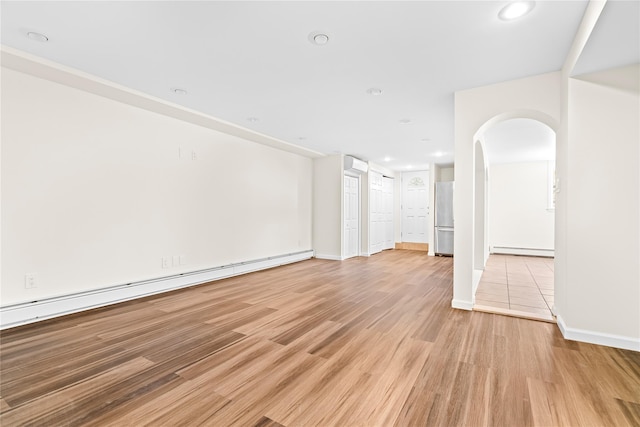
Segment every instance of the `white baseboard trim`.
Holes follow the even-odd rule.
[[[531,256],[554,257],[556,252],[552,249],[543,249],[523,248],[507,247],[493,246],[490,253],[495,254],[520,255]]]
[[[460,309],[465,310],[471,311],[473,308],[474,304],[473,302],[454,299],[453,299],[451,303],[452,308]]]
[[[237,263],[235,264],[155,279],[55,297],[29,302],[0,307],[0,329],[5,329],[113,304],[134,299],[196,285],[224,278],[275,267],[308,259],[313,257],[312,250]]]
[[[340,256],[323,254],[315,254],[315,258],[328,260],[341,261],[344,259]]]
[[[628,350],[640,351],[640,339],[635,338],[591,331],[568,327],[561,316],[558,315],[556,318],[558,326],[564,338],[568,340],[577,341]]]

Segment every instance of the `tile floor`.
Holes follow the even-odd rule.
[[[474,310],[496,313],[547,321],[556,322],[551,310],[554,302],[554,259],[550,258],[492,254],[489,258],[476,292],[476,299]]]

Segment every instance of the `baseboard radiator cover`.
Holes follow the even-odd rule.
[[[0,307],[0,330],[36,322],[139,298],[183,288],[221,279],[275,267],[313,258],[314,252],[310,250],[300,252],[270,257],[201,270],[137,282],[43,299],[39,300]]]
[[[496,246],[492,246],[490,252],[494,254],[523,255],[528,256],[553,257],[555,253],[554,249],[525,248],[515,247]]]

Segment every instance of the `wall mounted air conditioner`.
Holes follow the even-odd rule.
[[[344,170],[355,173],[366,173],[368,170],[368,164],[363,161],[351,156],[344,156]]]

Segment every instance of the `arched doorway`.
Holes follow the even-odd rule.
[[[475,143],[480,140],[483,132],[494,124],[508,119],[522,117],[535,119],[548,125],[557,132],[560,128],[560,120],[562,109],[558,95],[560,89],[561,77],[557,72],[456,93],[455,150],[455,174],[454,211],[455,224],[454,249],[454,283],[451,307],[472,311],[474,302],[474,289],[483,270],[476,269],[475,258],[476,222],[475,213]],[[556,212],[561,217],[565,214],[562,202]],[[564,253],[564,241],[560,238],[559,255]],[[562,173],[564,166],[564,151],[559,157]],[[558,140],[564,143],[566,133],[563,128]],[[560,269],[561,277],[564,269]]]
[[[484,270],[474,292],[475,299],[474,309],[550,321],[554,320],[552,309],[554,301],[554,267],[555,215],[554,211],[555,133],[550,127],[539,121],[527,118],[512,118],[495,123],[484,131],[475,144],[475,172],[474,271]]]

